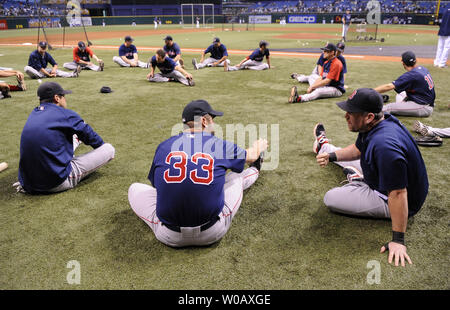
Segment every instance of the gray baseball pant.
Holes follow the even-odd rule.
[[[201,69],[208,66],[208,65],[212,66],[213,63],[218,61],[221,59],[217,59],[210,57],[201,62],[202,63],[197,63],[197,68],[200,69]],[[225,61],[228,63],[226,64],[230,64],[230,60],[228,59],[226,59],[226,60],[222,62],[217,65],[217,67],[223,67]]]
[[[269,65],[266,63],[261,62],[259,61],[255,61],[250,59],[246,61],[240,66],[241,67],[233,66],[228,67],[228,71],[233,71],[247,69],[261,71],[259,70],[264,70],[269,69]]]
[[[450,128],[434,128],[430,126],[427,126],[429,131],[430,131],[436,135],[443,138],[449,138],[450,136]]]
[[[181,83],[185,85],[189,86],[189,82],[187,78],[180,72],[176,70],[174,70],[171,72],[166,74],[160,73],[155,74],[153,78],[149,78],[148,81],[151,82],[169,82],[170,78],[172,78]]]
[[[83,64],[79,64],[75,62],[68,62],[70,63],[65,63],[64,62],[63,67],[70,70],[74,70],[77,69],[77,66],[80,65],[82,69],[89,69],[95,71],[100,71],[100,67],[94,64],[88,65]]]
[[[114,56],[113,59],[113,61],[122,67],[131,67],[130,64],[126,63],[122,58],[118,56]],[[143,68],[148,68],[148,64],[143,62],[139,60],[138,61],[138,67]]]
[[[318,73],[317,64],[314,69],[310,75],[309,76],[305,75],[300,75],[297,77],[297,81],[303,83],[309,83],[310,86],[314,84],[314,83],[320,76]]]
[[[324,86],[316,89],[310,93],[301,95],[301,102],[305,102],[315,100],[321,98],[327,98],[338,97],[342,96],[342,92],[337,89],[337,88],[330,86]]]
[[[63,191],[71,189],[77,186],[79,182],[85,178],[93,172],[113,159],[115,154],[115,150],[113,146],[108,143],[104,143],[103,145],[89,152],[79,156],[75,156],[71,161],[72,170],[67,179],[63,183],[48,191],[54,193]]]
[[[219,220],[213,225],[202,232],[200,226],[194,227],[180,227],[181,232],[175,232],[163,225],[156,215],[156,205],[157,193],[156,189],[151,186],[140,183],[135,183],[130,186],[128,193],[128,197],[130,205],[133,210],[152,230],[159,241],[171,247],[198,246],[203,246],[212,244],[220,240],[227,232],[230,228],[232,220],[239,209],[243,196],[243,191],[251,186],[257,179],[260,173],[254,168],[251,167],[246,169],[241,173],[229,172],[225,177],[224,193],[225,199],[225,203],[222,211],[219,215]]]
[[[346,39],[348,30],[350,25],[348,24],[343,24],[342,33],[342,37]]]
[[[324,204],[333,212],[355,216],[381,218],[390,218],[390,214],[387,201],[387,197],[377,191],[372,189],[363,181],[353,181],[341,187],[335,187],[327,192],[324,197]],[[344,162],[333,162],[342,167],[351,166],[362,172],[362,171],[359,159],[354,161]],[[334,152],[340,148],[334,146],[328,143],[324,143],[320,149],[319,154],[326,152],[327,153]]]
[[[396,102],[384,105],[383,112],[395,115],[404,116],[427,117],[431,115],[433,111],[433,107],[426,105],[419,104],[412,101],[405,101],[407,98],[406,92],[402,92],[396,95]]]
[[[41,72],[40,72],[29,66],[25,66],[24,68],[24,72],[28,74],[32,79],[35,79],[46,78],[47,76]],[[75,72],[67,72],[59,70],[56,70],[56,76],[59,77],[69,78],[70,77],[75,77],[77,76],[73,73]],[[52,69],[48,68],[44,69],[49,73],[51,73]]]

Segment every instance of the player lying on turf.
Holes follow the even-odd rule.
[[[337,47],[332,43],[328,43],[324,48],[320,48],[323,50],[323,55],[325,59],[321,76],[308,88],[306,94],[300,96],[297,91],[297,87],[293,85],[288,102],[290,103],[305,102],[321,98],[340,97],[345,92],[343,66],[340,60],[336,56]]]
[[[408,218],[414,216],[421,208],[426,198],[428,191],[428,179],[425,165],[420,152],[413,138],[406,128],[393,116],[382,112],[383,100],[380,94],[373,89],[363,88],[356,90],[346,101],[336,104],[346,112],[345,117],[350,131],[359,133],[356,142],[344,148],[338,148],[330,144],[325,132],[323,124],[317,124],[314,129],[314,135],[315,139],[313,147],[318,164],[323,167],[332,162],[342,167],[349,183],[341,187],[333,188],[324,195],[324,203],[331,211],[355,216],[392,219],[393,240],[381,247],[381,253],[389,251],[389,264],[394,257],[396,267],[400,262],[403,267],[406,259],[411,265],[411,260],[407,254],[404,237],[406,230]]]
[[[119,56],[114,56],[113,61],[122,67],[134,67],[147,68],[149,67],[148,63],[145,63],[139,60],[138,52],[136,46],[131,43],[135,40],[131,36],[127,36],[124,38],[124,42],[119,48]]]
[[[407,72],[402,75],[393,82],[376,87],[375,90],[380,93],[384,93],[394,89],[398,93],[396,97],[396,102],[388,104],[383,107],[383,111],[395,115],[406,116],[427,117],[432,114],[435,100],[435,94],[434,83],[429,71],[424,67],[418,65],[415,54],[410,51],[408,51],[402,54],[402,63],[404,68]]]
[[[40,105],[34,109],[28,118],[21,135],[19,171],[18,176],[19,182],[15,183],[17,191],[26,192],[32,194],[51,193],[64,191],[75,187],[84,178],[114,158],[115,150],[111,144],[105,143],[99,135],[74,111],[67,109],[66,96],[72,92],[64,89],[58,84],[53,82],[45,82],[40,85],[37,92],[40,100]],[[74,150],[79,144],[78,139],[95,149],[91,152],[74,157]]]
[[[24,91],[26,90],[26,86],[24,78],[24,74],[22,72],[15,70],[0,70],[0,77],[5,77],[16,76],[16,77],[18,84],[16,85],[11,85],[2,81],[0,81],[0,99],[6,98],[10,98],[9,92],[12,91]]]
[[[196,59],[192,59],[192,63],[195,70],[201,69],[207,67],[217,67],[215,66],[223,67],[226,62],[229,66],[230,62],[228,58],[228,54],[226,46],[220,42],[220,39],[216,37],[211,45],[207,49],[203,51],[199,64]],[[205,55],[209,53],[212,55],[209,58],[205,59]]]
[[[88,46],[87,48],[83,41],[79,41],[78,46],[73,49],[73,62],[64,63],[64,68],[72,70],[76,69],[79,65],[83,69],[89,69],[95,71],[103,71],[104,67],[104,63],[103,60],[98,58]],[[91,62],[90,56],[98,62],[98,66]]]
[[[183,132],[164,141],[157,147],[151,168],[148,176],[151,186],[145,184],[135,183],[130,186],[128,196],[131,208],[153,231],[157,239],[168,246],[176,247],[209,245],[218,241],[227,233],[242,201],[243,191],[251,186],[258,178],[262,162],[261,153],[267,149],[268,143],[263,139],[255,141],[252,147],[245,150],[230,142],[219,139],[214,134],[214,117],[223,115],[223,113],[216,111],[204,100],[197,100],[189,103],[183,110],[182,117],[185,128]],[[244,169],[245,163],[250,164],[250,168]],[[229,168],[232,172],[226,173]]]
[[[254,50],[252,54],[243,59],[238,65],[234,66],[230,66],[225,61],[224,66],[224,71],[234,71],[246,69],[255,70],[265,70],[271,68],[270,61],[270,53],[267,47],[269,44],[265,40],[259,42],[259,48]],[[265,64],[262,62],[265,56],[267,63]]]
[[[148,81],[153,82],[162,82],[177,81],[185,85],[190,86],[194,86],[195,84],[192,75],[185,71],[181,66],[176,64],[171,58],[167,56],[165,51],[163,49],[159,49],[153,57],[152,57],[150,62],[151,66],[150,72],[147,76]],[[161,72],[156,74],[155,73],[155,68],[158,67]]]
[[[310,75],[306,75],[294,73],[291,74],[291,78],[295,79],[301,83],[309,83],[310,86],[314,84],[314,83],[322,74],[323,70],[323,66],[326,60],[324,57],[324,53],[322,52],[311,74]],[[342,42],[338,42],[336,45],[337,51],[336,56],[341,62],[343,66],[344,82],[345,82],[347,72],[347,68],[346,61],[343,55],[345,47],[345,44]]]
[[[46,51],[48,45],[46,41],[41,41],[38,45],[37,49],[30,54],[28,62],[28,66],[25,66],[24,71],[26,73],[33,79],[60,77],[68,78],[69,77],[78,77],[81,69],[81,67],[77,67],[73,72],[67,72],[58,70],[58,65],[51,55]],[[52,69],[46,67],[49,62],[52,66]]]

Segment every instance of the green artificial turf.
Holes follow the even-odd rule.
[[[36,93],[38,82],[27,77],[28,91],[12,94],[13,98],[0,101],[0,161],[7,161],[10,167],[0,174],[0,289],[449,289],[448,209],[450,205],[448,163],[450,152],[449,140],[441,148],[420,148],[429,172],[430,191],[422,210],[408,223],[407,238],[408,252],[414,264],[405,268],[396,268],[387,264],[387,255],[379,253],[380,246],[391,238],[390,221],[346,217],[329,212],[322,202],[325,192],[345,179],[341,169],[332,165],[326,168],[319,168],[312,152],[312,130],[316,122],[324,122],[331,143],[341,146],[353,143],[357,135],[348,131],[343,112],[334,103],[341,99],[326,99],[303,104],[287,104],[290,86],[297,85],[300,91],[306,91],[307,86],[297,84],[290,77],[291,72],[310,73],[317,59],[308,58],[271,57],[275,69],[261,72],[245,71],[224,73],[219,67],[193,71],[190,60],[200,55],[184,53],[188,71],[194,75],[196,87],[187,87],[177,83],[148,83],[145,78],[149,70],[120,68],[112,62],[115,50],[94,49],[95,53],[106,62],[105,72],[83,71],[78,79],[55,79],[65,88],[73,90],[73,94],[67,96],[68,107],[79,113],[104,139],[116,148],[116,157],[73,190],[53,195],[31,196],[18,193],[11,186],[17,179],[21,131],[31,110],[38,104]],[[158,242],[148,226],[134,214],[128,203],[127,188],[134,182],[148,183],[147,176],[157,145],[171,135],[172,128],[180,123],[182,109],[190,100],[207,99],[214,108],[226,114],[215,122],[225,129],[227,124],[279,124],[279,139],[268,134],[272,149],[279,146],[279,164],[275,170],[263,171],[257,182],[245,192],[241,207],[228,233],[218,244],[203,248],[172,249]],[[404,72],[400,62],[370,62],[348,58],[348,94],[358,87],[374,87],[391,81]],[[177,33],[176,42],[183,42],[182,47],[204,48],[214,34],[227,39],[228,49],[251,49],[263,37],[270,40],[269,33],[251,32],[252,44],[243,45],[243,33]],[[449,127],[449,71],[428,66],[435,83],[437,98],[433,115],[422,121],[435,127]],[[0,46],[0,64],[22,70],[33,47],[6,47]],[[81,285],[67,284],[67,262],[77,260],[81,267]],[[381,269],[381,284],[367,284],[368,264],[372,260],[380,261]],[[71,59],[71,49],[61,49],[50,52],[60,64]],[[139,45],[159,46],[163,42],[159,36],[139,38]],[[101,86],[109,86],[115,91],[110,94],[99,94]],[[93,44],[119,44],[119,40],[103,39]],[[409,130],[415,118],[400,117]],[[232,64],[242,60],[242,55],[231,55]],[[83,144],[75,154],[87,152],[91,149]],[[435,36],[430,35],[424,44],[436,44]],[[140,52],[141,59],[148,59],[153,52]],[[296,42],[280,42],[280,47],[288,47]],[[272,48],[277,48],[278,41],[271,40]],[[1,32],[0,36],[9,35],[13,32]],[[9,82],[14,83],[14,78],[3,78]]]

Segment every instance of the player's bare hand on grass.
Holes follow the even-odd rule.
[[[401,264],[401,266],[405,267],[405,260],[407,260],[409,264],[413,264],[410,258],[406,252],[406,246],[403,245],[399,243],[393,242],[389,242],[388,245],[388,253],[389,251],[388,260],[389,264],[391,264],[394,258],[394,262],[395,266],[399,266],[399,260]],[[380,253],[384,253],[386,251],[386,247],[382,246],[380,250]]]
[[[147,75],[147,79],[153,78],[154,76],[154,74],[150,73]]]
[[[190,74],[188,73],[184,76],[188,79],[193,79],[193,76]]]
[[[329,154],[327,153],[321,153],[316,156],[317,162],[321,167],[326,167],[329,162]]]

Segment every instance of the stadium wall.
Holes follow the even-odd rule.
[[[108,17],[97,16],[91,17],[93,26],[101,26],[104,21],[106,25],[131,25],[133,21],[137,24],[153,24],[154,18],[157,17],[161,19],[162,24],[180,24],[181,20],[181,15],[157,15],[153,14],[150,15],[106,16]],[[343,14],[335,14],[309,13],[307,14],[259,14],[256,16],[270,16],[271,23],[279,23],[280,19],[285,17],[288,24],[294,20],[298,23],[324,23],[330,24],[332,20],[335,23],[340,23],[340,16]],[[428,14],[411,14],[389,13],[382,15],[381,19],[392,19],[403,20],[408,24],[434,25],[435,21],[434,15]],[[30,28],[30,23],[37,17],[0,17],[1,24],[4,25],[0,30]],[[218,15],[214,15],[214,23],[220,24],[227,20],[232,16]],[[250,15],[240,15],[239,17],[235,17],[234,20],[244,19],[247,23]],[[190,15],[185,17],[185,23],[188,24],[192,23]],[[61,18],[61,26],[68,26],[65,18]],[[50,17],[42,17],[42,20],[54,19],[55,15]],[[212,16],[206,16],[207,20]],[[295,16],[290,19],[289,16]]]

